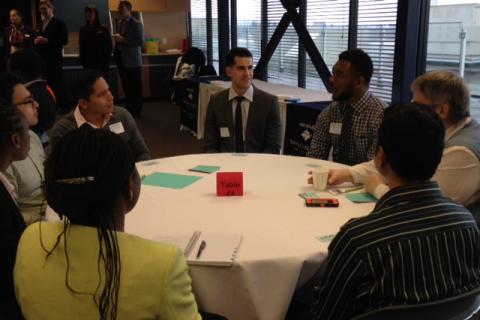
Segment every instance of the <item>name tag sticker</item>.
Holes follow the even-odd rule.
[[[118,123],[111,124],[109,127],[110,131],[116,134],[120,134],[124,132],[125,132],[123,125],[121,122],[116,122]]]
[[[342,123],[333,122],[331,123],[330,124],[329,133],[331,134],[340,135],[342,130]]]
[[[221,127],[220,130],[220,135],[222,138],[226,138],[230,137],[229,128],[227,127]]]

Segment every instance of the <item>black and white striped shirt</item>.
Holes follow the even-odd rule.
[[[383,117],[383,112],[386,105],[379,99],[367,91],[360,100],[352,104],[354,111],[352,117],[351,138],[347,164],[353,165],[367,161],[373,158],[376,149],[377,139],[377,131],[381,124]],[[320,113],[317,119],[310,147],[307,156],[309,157],[327,160],[331,149],[333,160],[338,163],[340,159],[341,131],[332,130],[332,124],[342,124],[346,110],[346,102],[334,101]]]
[[[479,230],[470,212],[463,207],[442,196],[438,185],[434,182],[423,183],[399,187],[392,190],[379,200],[373,212],[367,216],[351,220],[343,226],[329,247],[329,254],[322,283],[317,289],[313,311],[314,319],[344,319],[386,306],[423,303],[442,299],[468,292],[480,286],[480,251]]]

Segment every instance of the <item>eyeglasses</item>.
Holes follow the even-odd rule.
[[[23,102],[15,104],[12,105],[15,106],[15,107],[25,105],[30,105],[33,109],[36,103],[36,101],[33,96],[32,94],[31,96],[27,97]]]

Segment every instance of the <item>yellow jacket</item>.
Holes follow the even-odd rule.
[[[98,265],[99,242],[96,228],[74,225],[68,226],[66,241],[69,263],[68,284],[78,292],[85,292],[90,294],[77,294],[69,290],[66,285],[66,274],[67,268],[64,237],[47,260],[46,253],[40,242],[40,229],[44,245],[47,250],[52,250],[58,235],[63,231],[63,222],[43,222],[30,225],[23,234],[18,247],[14,275],[15,289],[18,302],[26,319],[99,319],[99,313],[92,296],[99,283]],[[185,260],[181,252],[177,247],[144,239],[118,231],[117,235],[121,259],[121,267],[120,286],[118,302],[117,319],[171,319],[194,320],[201,319],[192,290]],[[101,267],[102,283],[96,293],[98,299],[103,288],[105,276]]]

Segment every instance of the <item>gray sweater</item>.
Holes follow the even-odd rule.
[[[110,119],[103,129],[109,130],[110,125],[121,122],[125,131],[118,135],[128,144],[136,161],[150,160],[150,152],[146,144],[137,127],[135,120],[125,108],[117,107],[115,106]],[[74,115],[74,110],[59,120],[54,126],[49,134],[50,138],[50,152],[64,135],[78,127]]]

